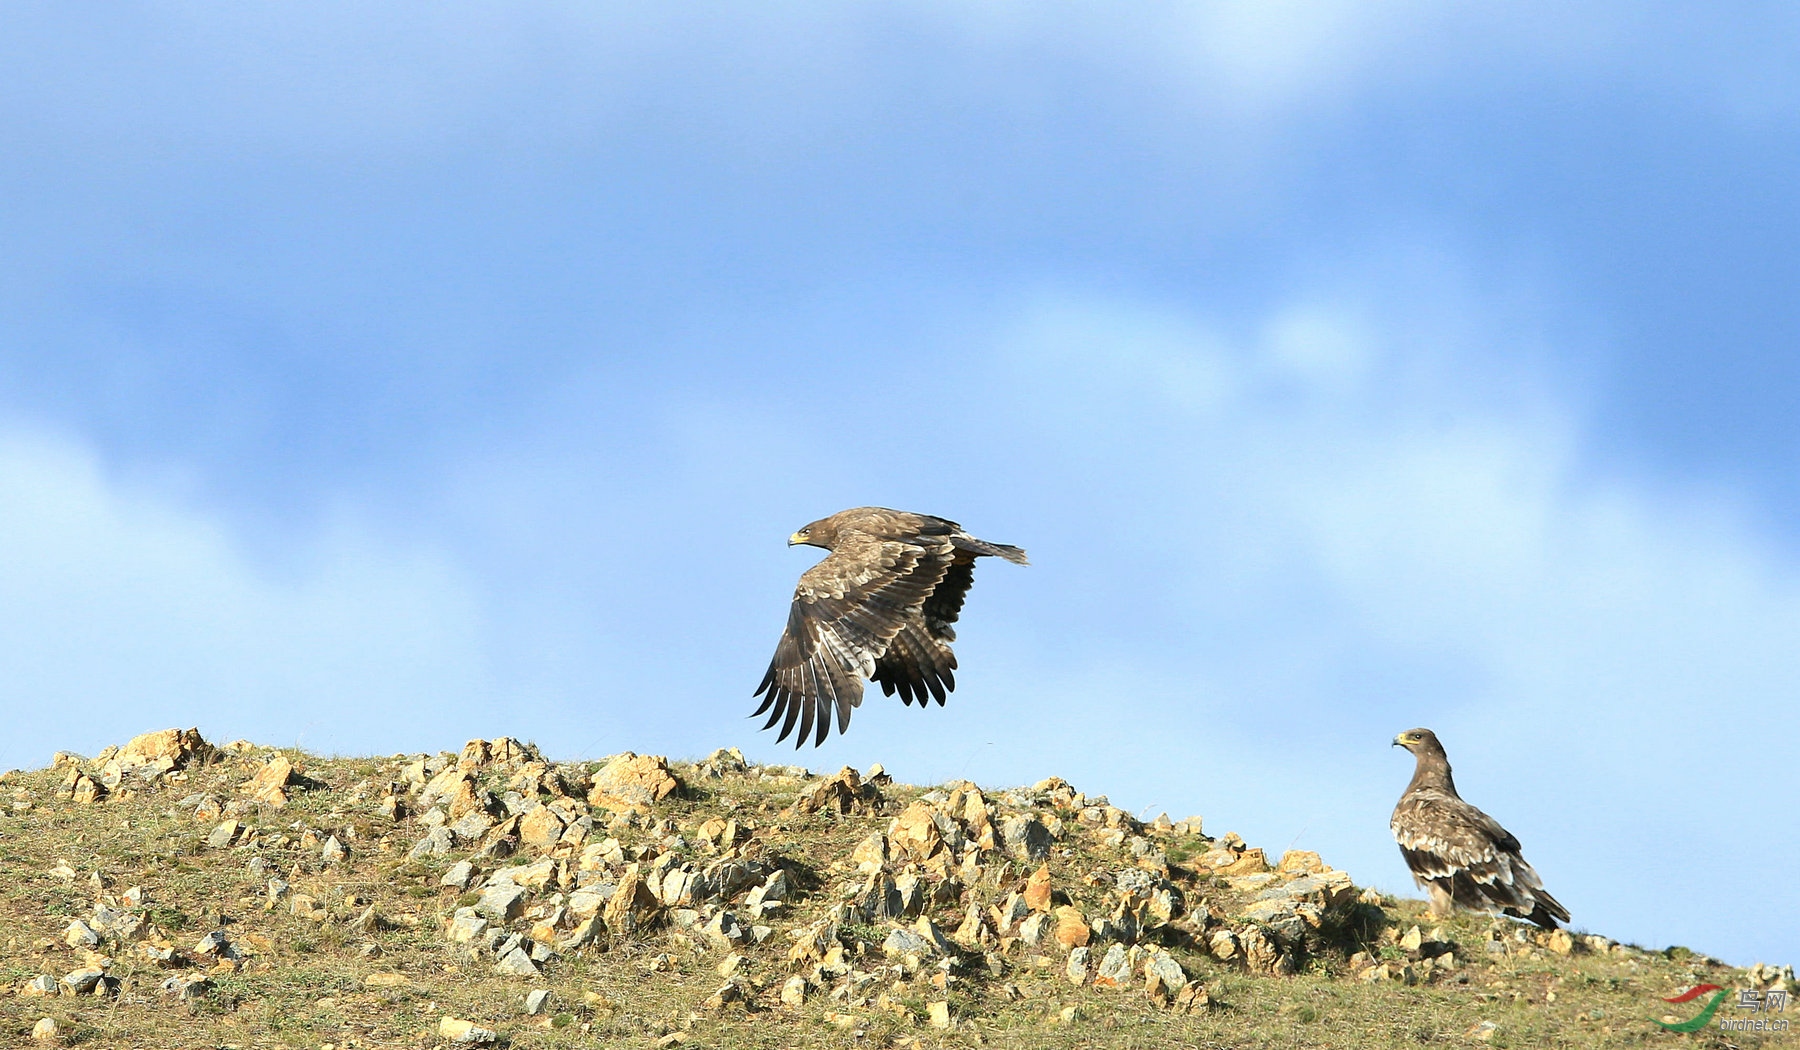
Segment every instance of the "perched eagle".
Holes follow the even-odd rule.
[[[1570,918],[1566,909],[1545,891],[1537,874],[1521,855],[1519,841],[1491,817],[1458,797],[1445,751],[1432,730],[1419,728],[1400,733],[1392,743],[1414,753],[1417,769],[1391,816],[1390,828],[1417,883],[1429,893],[1431,914],[1444,918],[1456,907],[1518,917],[1550,930]]]
[[[797,748],[812,735],[816,747],[828,734],[834,708],[840,734],[846,730],[852,709],[862,702],[862,677],[879,681],[885,694],[925,707],[928,695],[942,705],[954,684],[953,628],[971,584],[974,559],[995,554],[1017,564],[1027,564],[1025,552],[1017,547],[988,543],[966,534],[957,523],[937,517],[873,507],[845,510],[803,527],[788,542],[822,547],[832,553],[800,576],[784,632],[763,680],[753,695],[765,695],[754,716],[770,711],[764,730],[781,721],[780,741],[798,726]]]

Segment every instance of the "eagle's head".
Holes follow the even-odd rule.
[[[1399,733],[1392,741],[1393,746],[1403,747],[1416,755],[1434,754],[1441,757],[1446,753],[1432,730],[1425,728],[1414,728]]]
[[[833,549],[837,538],[837,528],[834,516],[813,522],[793,533],[788,540],[788,545],[811,545],[829,550]]]

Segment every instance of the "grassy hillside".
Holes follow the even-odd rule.
[[[896,785],[878,770],[817,775],[796,768],[748,765],[732,750],[692,764],[626,754],[602,762],[555,764],[516,740],[473,741],[459,753],[334,760],[240,743],[217,749],[192,732],[166,730],[90,758],[60,754],[50,768],[0,777],[1,1044],[109,1047],[420,1047],[454,1043],[531,1047],[1270,1047],[1784,1045],[1793,1034],[1664,1032],[1652,1019],[1694,1017],[1705,998],[1674,1007],[1659,1000],[1700,982],[1729,990],[1718,1018],[1800,1018],[1800,1006],[1767,1016],[1737,1009],[1738,989],[1792,988],[1792,972],[1738,971],[1682,949],[1649,951],[1584,934],[1548,934],[1473,915],[1435,926],[1418,903],[1365,893],[1310,852],[1273,857],[1193,818],[1147,824],[1054,778],[1019,789]]]

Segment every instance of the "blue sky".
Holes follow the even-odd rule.
[[[1031,568],[983,564],[961,628],[959,691],[925,715],[873,696],[844,737],[801,759],[817,769],[882,761],[902,779],[1024,782],[1055,773],[1138,811],[1194,814],[1270,848],[1306,847],[1391,892],[1411,889],[1384,822],[1411,766],[1387,741],[1414,724],[1439,730],[1466,795],[1509,826],[1580,927],[1653,946],[1681,942],[1739,963],[1794,960],[1800,921],[1769,880],[1800,865],[1793,812],[1793,693],[1800,679],[1799,258],[1800,20],[1787,5],[1683,6],[1363,3],[1310,4],[733,6],[18,4],[0,19],[0,534],[0,657],[11,724],[0,765],[29,766],[164,725],[348,754],[453,748],[472,735],[531,737],[569,759],[629,749],[692,757],[734,743],[761,760],[791,760],[744,717],[810,550],[782,545],[798,525],[866,502],[937,513],[1032,552]]]

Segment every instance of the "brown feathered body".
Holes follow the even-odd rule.
[[[1458,796],[1445,752],[1432,730],[1415,728],[1397,736],[1394,742],[1416,755],[1416,771],[1391,816],[1390,827],[1414,879],[1430,896],[1432,914],[1444,918],[1455,907],[1522,918],[1550,930],[1570,918],[1565,908],[1545,891],[1536,871],[1522,858],[1519,841],[1492,818]]]
[[[929,697],[941,705],[953,687],[957,660],[950,646],[978,556],[998,556],[1018,564],[1028,564],[1023,549],[976,539],[947,518],[866,506],[843,511],[802,527],[788,542],[823,547],[831,554],[800,576],[784,633],[756,694],[765,697],[754,715],[770,712],[765,730],[781,722],[780,740],[798,728],[796,748],[811,737],[816,746],[827,737],[834,712],[840,734],[846,730],[852,709],[861,704],[864,677],[880,682],[884,693],[924,707]]]

